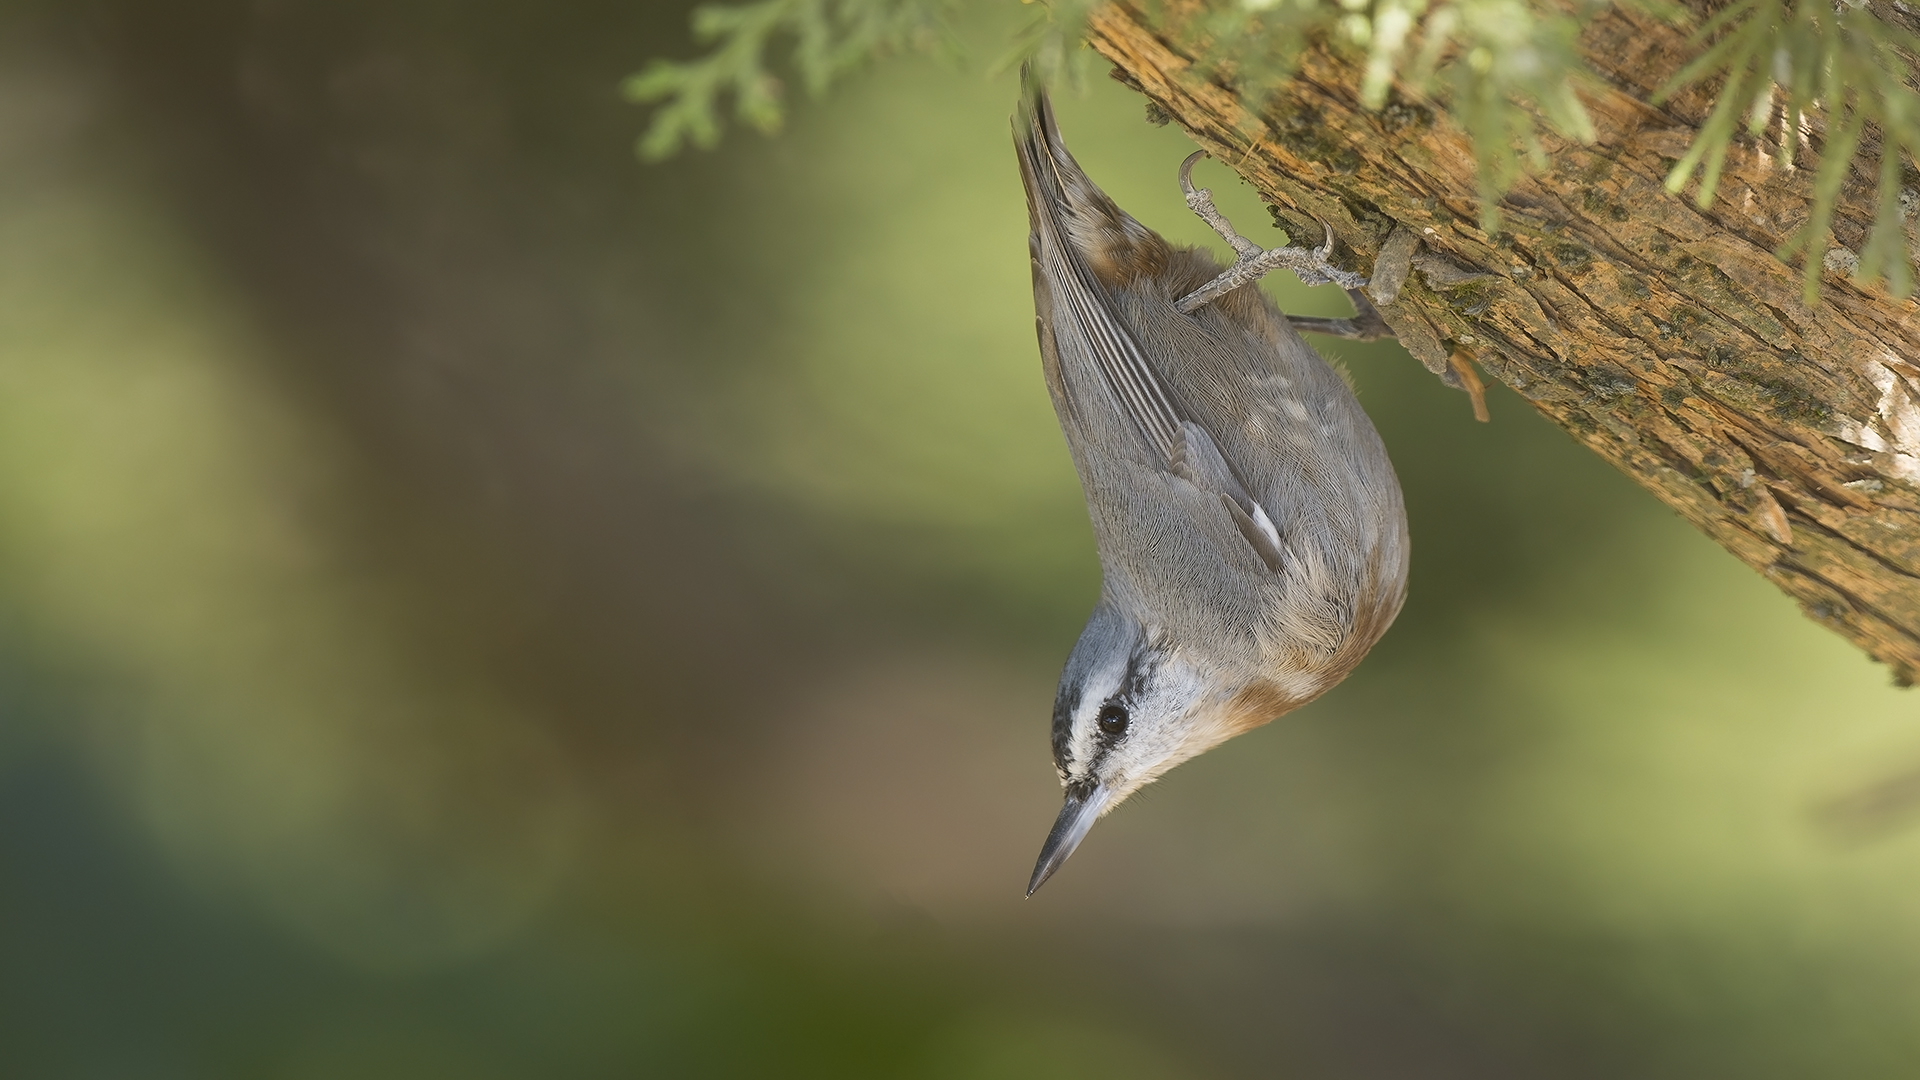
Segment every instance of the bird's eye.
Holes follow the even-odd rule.
[[[1124,706],[1110,703],[1104,706],[1098,714],[1097,722],[1101,730],[1108,735],[1117,736],[1124,733],[1130,724],[1130,714]]]

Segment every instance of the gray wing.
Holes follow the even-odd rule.
[[[1169,462],[1169,471],[1205,491],[1217,493],[1238,530],[1271,571],[1280,572],[1283,562],[1283,546],[1276,527],[1263,507],[1250,496],[1241,480],[1236,476],[1209,433],[1195,421],[1181,422],[1179,435]]]
[[[1087,359],[1128,423],[1150,451],[1148,458],[1171,474],[1217,496],[1239,532],[1270,571],[1280,571],[1284,550],[1275,524],[1228,464],[1210,432],[1178,408],[1088,263],[1087,247],[1104,245],[1098,253],[1110,261],[1125,257],[1127,243],[1163,243],[1116,207],[1086,176],[1061,143],[1045,93],[1030,85],[1015,134],[1022,176],[1028,199],[1037,301],[1042,324],[1041,342],[1057,392],[1071,404],[1077,397],[1071,363],[1062,371],[1062,349]]]
[[[1046,93],[1030,83],[1024,96],[1016,142],[1029,211],[1037,282],[1055,308],[1054,333],[1070,327],[1116,402],[1163,462],[1171,455],[1180,422],[1171,401],[1135,339],[1115,313],[1111,302],[1086,261],[1090,249],[1102,248],[1110,255],[1131,240],[1146,240],[1151,234],[1119,209],[1087,177],[1061,143]]]

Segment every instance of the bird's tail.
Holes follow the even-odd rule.
[[[1014,118],[1014,131],[1033,234],[1044,243],[1057,242],[1066,256],[1082,264],[1102,286],[1115,289],[1141,275],[1164,270],[1169,247],[1164,240],[1119,208],[1084,172],[1062,141],[1047,92],[1030,66],[1023,68],[1020,107]]]
[[[1065,186],[1076,179],[1091,188],[1091,183],[1061,141],[1047,91],[1030,64],[1021,68],[1021,91],[1018,109],[1013,119],[1014,136],[1029,212],[1030,228],[1037,237],[1061,234],[1061,213],[1067,204]],[[1064,180],[1060,173],[1063,167],[1067,175]]]
[[[1171,250],[1164,240],[1125,213],[1091,181],[1062,143],[1047,95],[1029,68],[1025,70],[1019,111],[1015,118],[1015,139],[1029,211],[1036,306],[1042,329],[1042,351],[1049,381],[1064,416],[1082,417],[1081,400],[1103,382],[1116,408],[1163,459],[1169,454],[1179,431],[1179,419],[1164,388],[1129,327],[1117,314],[1113,295],[1143,278],[1165,277]]]

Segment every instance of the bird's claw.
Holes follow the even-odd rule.
[[[1326,237],[1320,248],[1285,248],[1265,249],[1239,235],[1215,206],[1209,189],[1194,187],[1191,178],[1192,167],[1208,152],[1201,149],[1188,156],[1179,168],[1179,181],[1188,206],[1236,251],[1236,260],[1225,272],[1176,301],[1175,309],[1187,315],[1222,295],[1283,266],[1293,271],[1305,285],[1337,284],[1350,291],[1364,287],[1368,280],[1362,275],[1336,268],[1330,261],[1336,239],[1329,224],[1321,220]]]

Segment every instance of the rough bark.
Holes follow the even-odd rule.
[[[1375,113],[1359,106],[1357,66],[1324,47],[1309,48],[1296,78],[1258,114],[1220,77],[1200,74],[1170,5],[1158,24],[1141,11],[1116,3],[1095,12],[1089,41],[1127,81],[1261,192],[1297,236],[1318,236],[1317,218],[1331,224],[1353,268],[1373,271],[1383,314],[1412,354],[1449,381],[1468,357],[1797,600],[1806,613],[1889,665],[1904,685],[1920,671],[1920,406],[1920,326],[1915,303],[1851,281],[1846,272],[1872,218],[1872,152],[1850,182],[1828,241],[1820,302],[1804,305],[1799,271],[1772,254],[1808,217],[1811,170],[1784,168],[1765,142],[1736,144],[1716,202],[1704,212],[1661,187],[1712,103],[1699,91],[1656,106],[1652,94],[1693,52],[1681,31],[1615,10],[1586,27],[1580,48],[1603,82],[1582,93],[1599,133],[1592,146],[1546,136],[1550,168],[1523,178],[1503,200],[1500,233],[1481,231],[1473,154],[1466,138],[1438,109],[1400,96]]]

